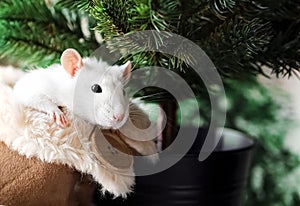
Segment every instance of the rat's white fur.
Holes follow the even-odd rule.
[[[124,80],[123,73],[128,65],[116,66],[111,66],[104,62],[95,58],[83,58],[83,67],[77,70],[74,77],[67,73],[61,64],[53,65],[46,69],[38,69],[31,71],[18,81],[14,88],[14,93],[18,101],[22,104],[50,114],[62,114],[57,106],[65,106],[75,114],[91,123],[99,125],[105,128],[111,128],[118,129],[125,123],[128,117],[128,99],[124,97],[123,92]],[[102,93],[92,93],[91,86],[97,83],[102,87]],[[117,122],[114,117],[124,113],[125,117],[121,122]]]
[[[127,170],[115,171],[106,168],[102,163],[98,161],[91,149],[91,143],[88,138],[92,128],[91,125],[80,119],[76,118],[73,122],[70,127],[63,129],[59,127],[53,122],[49,121],[47,114],[35,111],[31,109],[22,107],[14,101],[11,88],[0,84],[0,141],[3,141],[10,148],[27,157],[37,157],[43,161],[48,162],[54,162],[68,165],[83,173],[91,174],[96,182],[100,183],[103,187],[103,191],[107,191],[117,196],[121,196],[126,197],[126,194],[130,192],[134,182],[134,173],[132,167]],[[71,119],[73,117],[67,116]]]
[[[15,84],[15,82],[23,76],[24,76],[25,72],[16,69],[12,66],[0,66],[0,83],[5,84],[11,87]]]
[[[67,165],[83,173],[89,174],[93,176],[94,180],[103,186],[102,192],[108,191],[116,196],[121,196],[126,197],[134,184],[134,173],[132,167],[128,169],[116,171],[105,167],[96,157],[92,148],[91,142],[88,138],[93,126],[85,121],[70,114],[68,116],[72,122],[69,127],[62,129],[49,119],[47,114],[22,106],[15,101],[12,89],[8,86],[0,83],[0,141],[3,141],[9,148],[18,152],[18,153],[27,157],[36,157],[43,161],[51,163],[54,162]],[[152,162],[156,162],[158,158],[155,145],[153,141],[135,141],[121,134],[124,141],[131,147],[143,155],[149,155],[148,157]],[[149,124],[149,120],[145,114],[135,105],[131,104],[130,109],[135,117],[131,120],[141,128],[146,128]]]

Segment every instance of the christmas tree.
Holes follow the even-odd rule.
[[[157,1],[135,0],[121,1],[115,0],[109,1],[65,0],[52,7],[51,1],[7,1],[1,1],[1,56],[8,56],[12,54],[27,65],[36,64],[40,65],[51,64],[56,57],[67,47],[73,47],[87,53],[98,47],[93,34],[85,35],[82,31],[82,21],[89,14],[89,27],[94,28],[102,34],[105,40],[131,32],[151,29],[159,31],[169,31],[183,36],[197,43],[208,55],[213,61],[220,73],[226,76],[246,76],[250,73],[254,74],[263,73],[261,68],[265,65],[278,75],[290,75],[299,68],[299,1],[295,0],[263,1],[251,1],[245,0],[241,1],[225,0],[220,1],[198,0],[185,1],[175,0]],[[144,55],[139,55],[139,58],[145,58],[144,64],[165,66],[163,58],[170,58],[166,56],[159,56],[151,59]],[[184,66],[169,64],[170,69],[184,70]],[[136,63],[142,62],[137,57]]]
[[[236,107],[239,105],[233,99],[242,99],[251,109],[239,108],[239,115],[243,115],[248,122],[259,125],[261,120],[265,120],[267,124],[271,122],[275,125],[287,122],[287,118],[277,119],[276,115],[281,105],[274,103],[271,97],[257,82],[254,77],[258,74],[268,76],[262,68],[267,68],[278,76],[285,76],[296,75],[300,67],[300,0],[259,1],[247,0],[191,0],[187,1],[179,0],[129,0],[125,1],[113,0],[62,0],[58,2],[47,0],[5,0],[0,2],[0,57],[23,68],[30,68],[40,66],[44,67],[59,61],[60,54],[67,48],[71,47],[81,51],[83,56],[87,56],[105,42],[110,42],[113,38],[123,36],[136,31],[150,30],[171,32],[182,36],[192,41],[202,48],[213,62],[224,81],[225,88]],[[248,194],[249,205],[269,205],[280,199],[282,205],[298,203],[300,196],[292,192],[283,197],[282,190],[278,189],[273,195],[259,196],[256,190],[270,189],[276,185],[280,175],[295,167],[298,162],[297,158],[284,149],[281,140],[287,130],[281,127],[279,134],[272,143],[268,142],[272,137],[265,139],[261,138],[259,149],[260,153],[265,155],[263,160],[256,160],[253,175],[263,168],[267,171],[262,177],[267,177],[271,169],[270,163],[272,154],[278,158],[287,159],[282,165],[284,171],[274,175],[270,175],[267,184],[250,187]],[[200,79],[196,76],[185,62],[172,56],[152,51],[142,51],[133,55],[124,55],[120,57],[119,63],[124,63],[128,60],[133,61],[135,70],[146,66],[160,66],[176,72],[186,80],[196,94],[199,99],[201,111],[209,111],[210,106],[205,89]],[[165,108],[170,108],[169,118],[175,120],[176,104],[156,89],[149,89],[142,92],[146,100],[158,101]],[[254,102],[246,94],[250,87],[257,87],[266,100],[261,103]],[[250,133],[244,125],[234,120],[237,116],[232,108],[226,125]],[[109,50],[130,49],[132,45],[121,45],[112,43]],[[267,115],[253,118],[251,108],[256,111],[264,111]],[[152,37],[159,47],[165,45],[164,39]],[[203,124],[209,122],[210,114],[203,112]],[[188,61],[189,57],[182,52],[181,56]],[[172,140],[166,140],[166,147]],[[277,151],[272,151],[272,147],[276,147]],[[263,135],[260,131],[255,136]],[[235,89],[236,84],[241,91]]]

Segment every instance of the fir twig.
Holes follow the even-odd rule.
[[[44,1],[40,0],[35,0],[23,1],[13,0],[0,2],[1,11],[0,14],[0,57],[9,57],[19,62],[24,66],[46,66],[58,61],[60,55],[64,49],[71,47],[80,50],[83,55],[87,55],[91,50],[97,46],[94,39],[87,39],[83,34],[80,27],[80,14],[73,11],[69,11],[65,9],[52,8],[48,8]]]

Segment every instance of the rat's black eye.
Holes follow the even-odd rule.
[[[101,93],[102,91],[102,89],[100,85],[96,84],[94,84],[93,86],[92,84],[91,90],[95,93]]]

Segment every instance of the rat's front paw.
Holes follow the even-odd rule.
[[[50,113],[50,117],[55,123],[56,121],[57,126],[58,124],[59,126],[64,128],[68,126],[68,121],[66,117],[63,112],[58,109],[57,111],[54,111]]]

